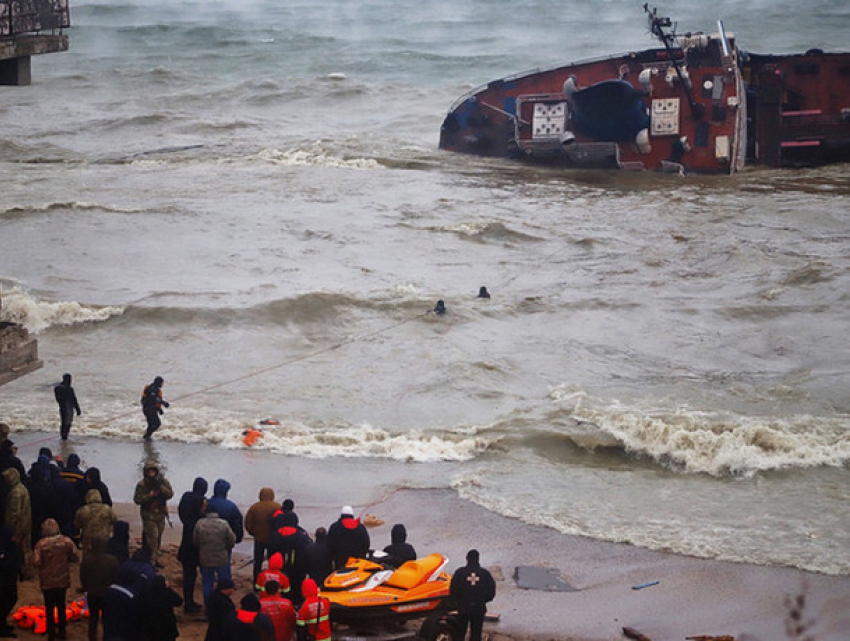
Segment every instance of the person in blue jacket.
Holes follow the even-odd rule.
[[[233,531],[237,544],[242,541],[244,534],[244,522],[243,515],[236,504],[226,497],[231,487],[230,483],[223,479],[219,479],[214,483],[213,490],[213,496],[208,501],[207,511],[215,512],[228,523]]]

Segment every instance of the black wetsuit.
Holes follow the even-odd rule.
[[[78,415],[81,413],[74,389],[71,385],[71,376],[66,374],[63,378],[63,382],[55,386],[54,391],[55,397],[59,406],[60,416],[60,432],[62,440],[67,440],[71,427],[73,421],[74,413]]]
[[[144,436],[145,441],[150,439],[152,435],[161,425],[160,415],[163,413],[162,406],[169,407],[168,403],[162,399],[161,386],[157,385],[156,381],[144,388],[141,401],[143,412],[147,422],[147,429]]]

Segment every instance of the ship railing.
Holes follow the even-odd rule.
[[[0,38],[7,38],[21,35],[39,33],[45,31],[59,31],[70,26],[69,0],[0,0]]]

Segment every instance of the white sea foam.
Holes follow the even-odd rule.
[[[382,167],[376,160],[365,158],[341,158],[330,153],[320,141],[307,146],[281,150],[269,148],[261,150],[257,155],[261,160],[275,164],[290,166],[321,167],[329,167],[355,169],[378,169]]]
[[[166,441],[213,444],[226,449],[249,449],[243,440],[246,430],[259,429],[263,435],[250,447],[276,453],[315,459],[362,457],[410,462],[469,461],[489,447],[498,437],[488,433],[486,428],[472,428],[454,431],[419,431],[396,432],[364,424],[308,425],[294,421],[284,421],[279,425],[262,425],[232,416],[211,416],[208,410],[174,404],[166,413],[156,438]],[[86,408],[86,414],[74,422],[74,433],[80,435],[124,439],[130,434],[143,432],[143,419],[139,409],[134,404],[124,405],[112,405]],[[43,412],[35,414],[22,406],[17,416],[16,430],[41,430],[52,421],[52,414]]]
[[[733,475],[749,476],[761,471],[789,468],[825,466],[840,467],[850,462],[850,418],[801,416],[785,417],[746,416],[720,411],[701,411],[683,407],[672,409],[658,409],[620,406],[616,403],[603,404],[574,389],[560,385],[551,392],[556,402],[572,404],[571,415],[576,420],[590,423],[616,439],[629,451],[644,455],[675,469],[718,476]]]
[[[59,302],[50,302],[34,298],[17,286],[9,290],[3,292],[2,320],[18,323],[33,333],[37,333],[53,326],[68,326],[84,323],[105,321],[114,316],[124,314],[125,306],[101,306],[85,305],[75,301]]]

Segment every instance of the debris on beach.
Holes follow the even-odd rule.
[[[373,515],[369,514],[365,514],[361,521],[367,527],[376,527],[384,524],[385,521]]]
[[[561,579],[557,570],[540,567],[530,566],[517,566],[514,577],[518,586],[523,589],[542,590],[553,592],[574,592],[579,590]]]

